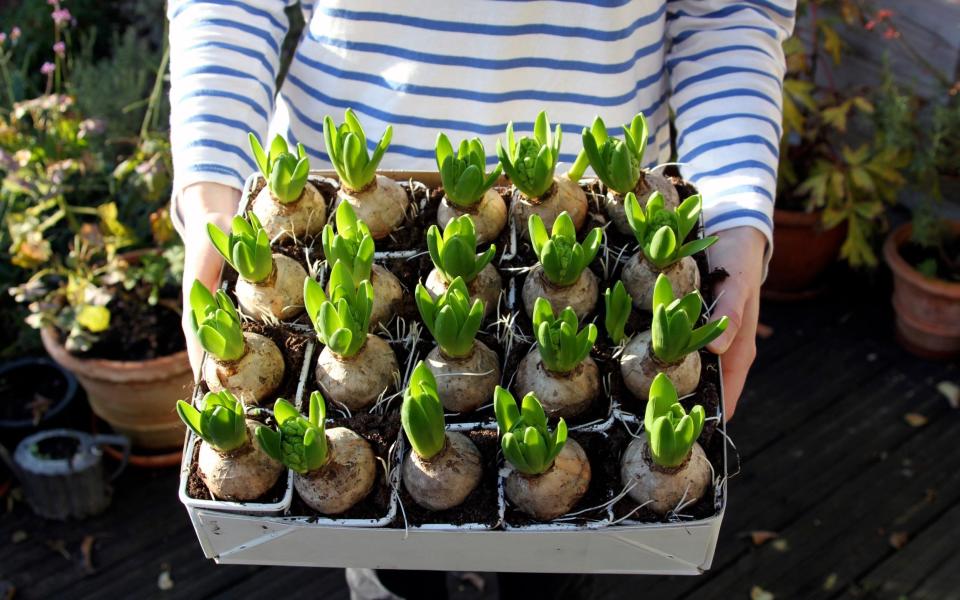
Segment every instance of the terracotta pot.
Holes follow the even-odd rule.
[[[951,358],[960,355],[960,284],[924,276],[905,260],[900,253],[899,248],[909,240],[912,234],[912,223],[906,223],[893,231],[886,239],[883,249],[884,257],[893,274],[894,286],[892,301],[896,314],[896,331],[898,339],[905,348],[918,355],[931,358]],[[948,221],[949,226],[954,235],[960,235],[960,221]]]
[[[774,209],[774,250],[769,266],[768,275],[763,287],[764,297],[799,299],[815,295],[817,279],[836,260],[846,234],[846,224],[827,230],[821,230],[821,212],[804,212]]]
[[[50,326],[41,330],[41,336],[45,349],[56,362],[76,375],[87,394],[93,412],[112,426],[114,430],[129,437],[134,446],[150,449],[175,448],[183,444],[184,427],[175,410],[176,399],[188,397],[193,380],[192,373],[185,350],[172,355],[144,361],[125,361],[79,358],[69,353],[62,344],[58,332]]]

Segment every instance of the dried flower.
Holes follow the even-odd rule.
[[[55,43],[52,48],[54,52],[57,56],[61,57],[65,56],[66,52],[66,44],[62,41],[58,41],[60,42]]]
[[[49,62],[45,62],[41,67],[40,72],[45,75],[51,75],[55,71],[55,67],[54,63]]]

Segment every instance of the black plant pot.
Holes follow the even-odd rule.
[[[0,441],[11,448],[26,435],[39,429],[70,426],[76,397],[78,392],[78,383],[73,375],[46,357],[27,357],[0,364]]]

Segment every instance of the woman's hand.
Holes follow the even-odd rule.
[[[715,285],[714,292],[718,299],[712,313],[713,319],[724,315],[729,318],[728,329],[707,348],[711,351],[723,356],[722,365],[725,416],[728,421],[733,416],[749,370],[756,355],[756,334],[759,312],[759,292],[761,283],[766,239],[760,231],[751,227],[738,227],[718,232],[719,240],[707,250],[712,269],[724,268],[730,276]]]
[[[189,359],[196,378],[199,374],[203,352],[192,330],[190,320],[189,293],[195,279],[199,280],[211,290],[215,290],[219,284],[223,260],[209,241],[206,225],[211,222],[224,230],[229,230],[231,220],[236,213],[241,193],[237,189],[214,183],[198,183],[184,188],[178,201],[178,207],[184,224],[183,239],[185,250],[185,261],[183,279],[183,301],[184,305],[182,325],[186,339]]]

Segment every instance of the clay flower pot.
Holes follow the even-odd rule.
[[[188,397],[193,377],[185,350],[172,355],[141,361],[122,361],[76,357],[66,350],[57,331],[51,327],[41,329],[42,344],[54,361],[75,375],[86,392],[93,412],[112,426],[115,431],[129,437],[134,446],[146,449],[167,449],[181,446],[184,438],[184,427],[175,409],[177,399]]]
[[[920,356],[932,358],[949,358],[960,356],[960,284],[924,276],[905,260],[900,252],[901,246],[911,239],[912,223],[905,223],[889,234],[883,246],[884,257],[893,274],[894,286],[892,301],[896,314],[896,337],[906,349]],[[960,234],[960,221],[952,221],[947,224],[955,235]]]
[[[846,224],[827,230],[821,228],[822,211],[808,212],[774,209],[774,250],[769,266],[768,275],[763,287],[764,297],[779,300],[800,300],[818,295],[817,280],[822,274],[837,258],[846,234]]]

